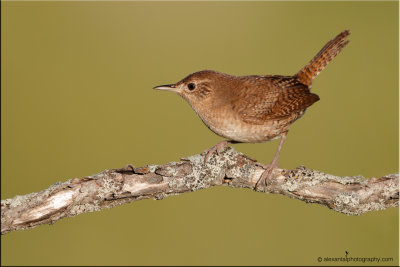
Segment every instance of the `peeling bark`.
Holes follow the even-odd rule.
[[[121,169],[106,170],[98,174],[82,178],[74,178],[63,183],[59,182],[42,191],[1,201],[1,235],[16,230],[28,229],[43,224],[51,224],[62,218],[74,216],[86,212],[91,212],[113,207],[117,205],[148,198],[161,199],[168,196],[220,185],[253,189],[264,170],[257,165],[255,161],[229,147],[220,153],[213,155],[204,166],[204,155],[196,155],[181,159],[181,162],[171,162],[164,165],[150,165],[138,168],[129,165]],[[316,203],[324,205],[338,212],[350,215],[358,215],[369,211],[386,209],[390,207],[397,207],[399,202],[399,174],[388,175],[378,178],[365,179],[361,177],[339,177],[306,168],[302,166],[293,170],[275,169],[267,187],[259,186],[256,191],[260,192],[281,194],[310,203]]]

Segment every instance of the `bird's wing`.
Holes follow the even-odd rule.
[[[232,107],[239,115],[244,122],[255,124],[264,124],[266,120],[285,118],[290,115],[304,110],[315,102],[319,100],[318,96],[310,92],[308,87],[302,84],[292,77],[280,76],[262,76],[260,77],[254,77],[254,80],[250,79],[246,84],[238,90],[237,96],[232,102]]]

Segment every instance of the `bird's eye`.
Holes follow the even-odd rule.
[[[190,91],[194,90],[196,87],[197,86],[193,83],[189,83],[188,86],[187,86]]]

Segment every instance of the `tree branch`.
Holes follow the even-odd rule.
[[[62,183],[59,182],[42,191],[1,201],[1,235],[11,231],[31,228],[43,224],[51,224],[63,218],[77,215],[86,212],[91,212],[113,207],[117,205],[148,198],[161,199],[168,196],[220,185],[253,189],[258,179],[264,170],[256,164],[254,160],[236,151],[232,148],[226,148],[223,152],[210,158],[207,164],[203,165],[204,155],[196,155],[181,159],[181,162],[171,162],[164,165],[149,165],[145,167],[137,168],[129,165],[121,169],[106,170],[98,174],[79,179],[75,178]],[[339,177],[306,168],[302,166],[293,170],[275,169],[266,188],[259,187],[258,191],[280,194],[307,202],[322,204],[336,211],[350,215],[358,215],[369,211],[385,209],[391,207],[397,207],[399,203],[399,174],[386,175],[380,178],[365,179],[361,177]]]

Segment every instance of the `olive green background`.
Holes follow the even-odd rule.
[[[316,79],[312,90],[322,99],[307,110],[306,115],[292,126],[278,162],[285,168],[294,168],[301,165],[342,176],[361,175],[372,177],[398,172],[398,57],[398,2],[1,2],[1,120],[1,199],[42,190],[55,182],[89,175],[130,163],[139,166],[177,161],[182,157],[199,153],[222,139],[207,129],[185,101],[172,93],[151,90],[156,85],[176,82],[190,73],[204,69],[211,69],[236,75],[265,74],[292,75],[307,63],[325,43],[345,29],[351,29],[350,43]],[[161,201],[147,200],[62,220],[53,225],[40,226],[30,230],[13,232],[1,237],[1,265],[320,265],[318,257],[345,257],[345,250],[353,257],[393,257],[393,262],[379,264],[398,265],[399,227],[398,209],[373,212],[359,216],[346,216],[319,205],[306,203],[278,195],[257,193],[250,190],[216,187],[195,192],[169,197]],[[273,158],[279,139],[265,144],[236,144],[235,149],[266,163]]]

